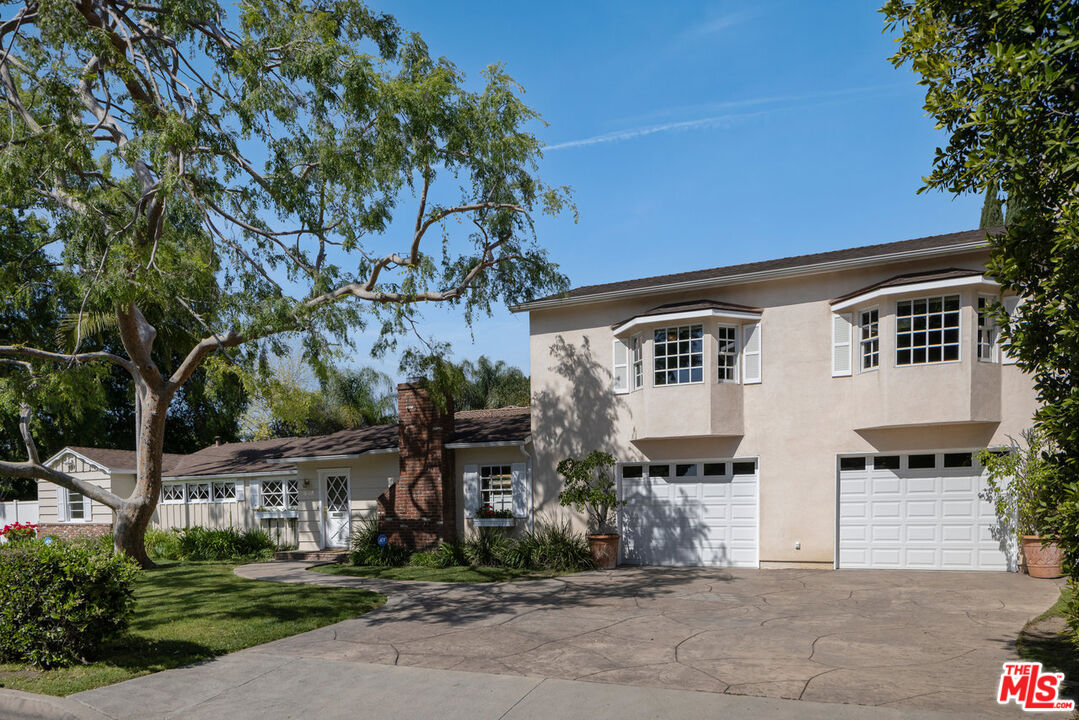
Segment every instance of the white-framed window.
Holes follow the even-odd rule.
[[[995,362],[997,358],[997,329],[994,318],[988,314],[988,308],[997,302],[997,298],[993,296],[979,295],[977,302],[978,321],[977,342],[977,358],[982,361],[989,362]]]
[[[175,504],[185,502],[186,496],[184,483],[170,483],[162,485],[162,495],[161,502],[164,504]]]
[[[513,511],[513,477],[511,465],[485,465],[480,467],[479,476],[480,506],[490,506],[494,511],[508,510]]]
[[[613,383],[613,389],[615,393],[625,393],[629,391],[629,350],[626,341],[622,339],[615,338],[613,342],[613,367],[612,371]]]
[[[90,518],[90,501],[81,493],[57,487],[57,514],[59,522],[87,522]]]
[[[949,295],[899,301],[896,306],[896,365],[926,364],[956,361],[960,359],[960,295]]]
[[[739,383],[738,360],[739,355],[738,338],[738,326],[720,324],[717,331],[718,345],[717,355],[718,373],[718,381],[722,383]]]
[[[630,349],[631,373],[631,389],[636,390],[643,387],[643,340],[640,335],[636,335],[631,338]]]
[[[294,479],[284,480],[277,480],[263,479],[261,483],[261,506],[268,509],[292,509],[298,506],[298,481]]]
[[[236,500],[236,483],[232,482],[214,482],[212,485],[212,499],[216,502],[230,502]]]
[[[703,326],[699,324],[658,329],[654,331],[654,386],[662,386],[703,382]]]
[[[210,501],[210,483],[187,483],[187,498],[190,503],[205,503]]]
[[[860,312],[859,316],[860,320],[860,366],[862,371],[874,369],[879,366],[879,308],[871,308]]]

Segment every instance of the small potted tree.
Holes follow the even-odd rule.
[[[617,498],[613,476],[615,460],[610,454],[599,451],[592,451],[584,459],[570,458],[562,460],[557,467],[557,472],[564,477],[564,487],[559,494],[560,505],[571,506],[586,514],[590,533],[587,538],[596,569],[612,569],[617,565],[619,536],[616,530],[614,516],[616,509],[625,503]]]
[[[1043,537],[1042,531],[1054,504],[1047,501],[1048,494],[1053,485],[1055,469],[1047,458],[1053,449],[1041,429],[1034,428],[1021,432],[1022,445],[1013,441],[1009,451],[982,450],[978,459],[988,473],[988,486],[982,497],[993,503],[1001,527],[1015,534],[1019,543],[1026,572],[1033,578],[1057,578],[1062,576],[1062,550],[1053,537]]]

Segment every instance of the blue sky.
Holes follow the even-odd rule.
[[[909,69],[895,70],[887,59],[894,45],[873,2],[629,2],[459,3],[405,0],[375,4],[424,37],[434,55],[448,57],[473,80],[488,63],[501,62],[526,90],[525,99],[549,124],[536,130],[548,147],[540,171],[546,182],[572,185],[581,219],[541,220],[539,238],[574,286],[725,265],[976,228],[981,198],[916,192],[943,137],[922,109],[922,93]],[[426,334],[453,344],[456,360],[485,354],[528,369],[528,320],[503,309],[477,321],[471,334],[453,311],[427,311]],[[397,377],[396,357],[373,360],[366,355],[369,339],[360,335],[354,365],[372,364]]]

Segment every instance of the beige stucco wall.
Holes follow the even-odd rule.
[[[534,481],[538,513],[556,509],[560,484],[553,468],[561,458],[595,449],[607,449],[621,461],[758,457],[760,478],[760,555],[762,562],[832,562],[834,557],[836,454],[918,450],[972,449],[1005,442],[1030,424],[1035,405],[1031,382],[1014,365],[984,364],[975,359],[975,288],[961,288],[961,361],[949,365],[894,367],[894,296],[874,302],[880,309],[881,368],[836,379],[831,376],[831,299],[897,274],[950,267],[983,268],[984,251],[957,256],[672,294],[530,312],[530,353],[533,399]],[[645,335],[645,389],[619,396],[611,392],[612,324],[661,304],[702,298],[716,299],[762,308],[762,382],[740,387],[743,434],[726,435],[715,421],[710,437],[701,432],[707,412],[722,411],[722,402],[738,403],[737,394],[716,395],[715,342],[705,342],[705,384],[670,388],[651,386],[651,338]],[[706,337],[718,320],[704,320]],[[952,294],[953,290],[908,295]]]

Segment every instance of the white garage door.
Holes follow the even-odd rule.
[[[993,507],[977,495],[985,486],[985,480],[970,453],[925,453],[841,458],[839,473],[839,555],[837,565],[842,568],[978,570],[1008,570],[1009,564],[1004,542],[998,539],[997,522]]]
[[[631,564],[666,565],[700,565],[742,567],[758,567],[758,483],[756,462],[752,460],[716,460],[642,464],[626,464],[621,467],[619,491],[626,504],[619,513],[622,561]]]

